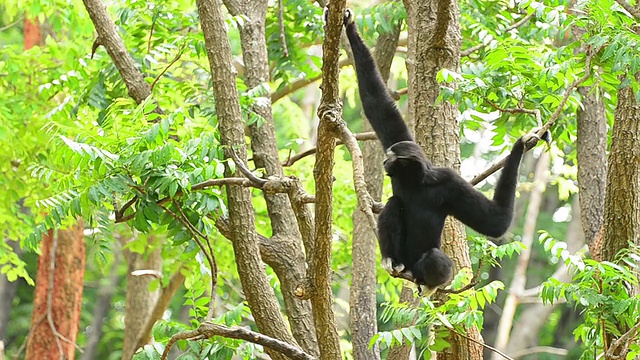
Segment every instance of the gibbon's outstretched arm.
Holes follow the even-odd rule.
[[[449,202],[449,213],[468,226],[482,234],[493,237],[500,237],[506,232],[510,225],[513,217],[515,192],[517,184],[518,170],[521,159],[523,155],[528,136],[534,135],[526,135],[516,141],[502,171],[501,175],[496,185],[493,199],[489,200],[466,181],[458,176],[450,184],[451,189],[455,189],[455,194]]]
[[[378,70],[372,55],[360,36],[351,11],[347,10],[344,16],[344,23],[346,31],[353,53],[358,81],[360,97],[365,114],[382,144],[385,151],[394,144],[401,141],[414,141],[400,113],[397,109],[394,101],[390,96]]]

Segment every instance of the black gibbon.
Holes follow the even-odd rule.
[[[418,286],[426,286],[428,295],[452,278],[453,262],[441,249],[441,235],[446,216],[451,215],[478,232],[491,237],[499,237],[506,232],[512,220],[515,194],[519,164],[526,147],[530,140],[538,141],[536,134],[526,135],[516,141],[507,159],[495,189],[494,197],[491,201],[474,188],[452,169],[434,166],[426,157],[422,149],[414,140],[386,87],[369,50],[359,34],[351,10],[346,10],[344,18],[344,24],[354,57],[360,96],[364,112],[386,152],[384,167],[391,180],[393,195],[385,205],[378,219],[378,238],[382,257],[381,266],[391,274],[413,279]]]

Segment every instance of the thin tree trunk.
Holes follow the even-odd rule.
[[[138,347],[138,342],[141,333],[157,301],[160,294],[160,288],[150,293],[149,288],[150,283],[155,279],[151,276],[136,276],[131,273],[136,270],[151,270],[158,273],[162,273],[162,260],[160,248],[148,254],[140,254],[125,250],[124,254],[128,267],[126,277],[127,285],[126,294],[124,339],[122,353],[122,360],[130,360]]]
[[[640,240],[640,107],[630,86],[618,91],[618,103],[616,107],[611,146],[608,162],[607,185],[604,209],[604,217],[603,260],[613,261],[620,250],[628,248],[630,242],[639,246]],[[636,286],[635,293],[640,291]]]
[[[519,256],[515,271],[502,312],[496,337],[495,346],[498,350],[504,351],[509,341],[513,322],[519,301],[519,296],[525,289],[527,278],[526,272],[531,254],[534,237],[536,233],[536,225],[544,191],[546,187],[548,179],[549,155],[547,152],[543,152],[538,160],[534,175],[534,185],[527,208],[526,217],[522,235],[522,242],[526,247]],[[497,353],[493,353],[492,360],[500,360],[504,358]]]
[[[229,185],[226,189],[228,200],[231,235],[238,272],[245,295],[259,331],[268,336],[293,344],[295,340],[288,330],[274,293],[267,278],[260,255],[257,235],[255,231],[255,221],[250,189]],[[231,49],[222,13],[220,0],[196,0],[210,66],[212,82],[220,128],[222,145],[234,150],[242,162],[247,159],[243,125],[235,76],[235,70],[232,66]],[[274,359],[287,359],[284,355],[267,349],[268,354]],[[232,175],[228,167],[225,175]]]
[[[274,270],[280,282],[284,303],[292,333],[298,343],[307,353],[318,356],[318,347],[314,329],[310,301],[298,299],[294,294],[296,286],[304,281],[306,274],[306,266],[302,239],[292,207],[286,194],[273,194],[263,193],[265,199],[273,233],[269,243],[272,250],[268,257],[263,258]],[[244,20],[239,24],[241,44],[243,52],[245,84],[251,89],[269,81],[269,63],[265,33],[265,23],[268,4],[267,0],[240,1],[236,0],[223,0],[232,15],[244,15]],[[248,125],[251,137],[252,158],[257,168],[264,168],[267,176],[282,177],[284,172],[279,158],[271,105],[255,105],[252,110],[263,117],[263,121]],[[264,248],[263,253],[270,249]]]
[[[353,356],[354,360],[374,360],[380,358],[379,348],[376,342],[370,349],[369,345],[371,339],[377,332],[377,314],[376,291],[377,287],[376,268],[376,229],[371,229],[365,215],[361,210],[357,209],[353,215],[352,268],[352,277],[349,300],[350,304],[349,319],[352,338]],[[362,142],[362,149],[364,168],[364,176],[367,182],[367,189],[374,200],[380,201],[382,194],[382,188],[384,175],[383,168],[384,153],[379,141]],[[380,34],[374,52],[374,58],[384,81],[389,78],[390,68],[395,54],[402,23],[398,22],[391,33]],[[371,125],[363,116],[363,131],[372,131]]]
[[[62,358],[70,360],[75,358],[75,344],[79,325],[83,286],[85,257],[84,228],[81,219],[78,222],[67,229],[59,230],[55,238],[52,230],[43,237],[38,265],[38,269],[34,299],[34,307],[29,338],[27,343],[26,354],[26,360],[57,360]]]
[[[451,167],[457,170],[460,164],[459,131],[457,120],[458,111],[456,106],[447,102],[436,104],[440,86],[436,80],[437,73],[443,68],[459,71],[461,38],[458,18],[459,9],[457,0],[404,0],[409,31],[407,61],[409,81],[409,111],[408,121],[415,124],[416,141],[425,149],[425,153],[435,165]],[[462,268],[472,268],[463,225],[449,218],[445,224],[442,238],[443,250],[452,257],[457,272]],[[478,344],[482,340],[477,328],[470,328],[467,335],[474,341],[452,334],[448,339],[452,346],[437,355],[439,359],[482,359],[482,349]]]

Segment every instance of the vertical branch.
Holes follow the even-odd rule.
[[[238,272],[244,292],[259,330],[266,335],[292,344],[296,342],[289,332],[282,315],[276,298],[265,272],[259,252],[258,239],[255,230],[255,218],[249,189],[236,186],[227,186],[227,192],[231,235]],[[246,151],[244,129],[236,84],[235,70],[232,65],[231,49],[221,8],[221,0],[196,0],[209,61],[217,114],[219,121],[222,144],[234,150],[242,162],[246,162]],[[283,355],[275,351],[267,349],[268,354],[274,359],[286,359]],[[228,167],[225,175],[232,175]]]
[[[323,359],[341,359],[341,355],[338,336],[332,307],[333,299],[331,286],[332,272],[330,267],[331,259],[332,223],[332,192],[335,138],[333,133],[336,123],[341,121],[341,105],[338,85],[339,79],[339,72],[338,61],[340,54],[339,48],[345,7],[345,0],[338,0],[330,3],[323,47],[323,63],[322,67],[323,79],[321,104],[318,109],[319,124],[318,133],[318,149],[314,171],[316,186],[316,222],[315,243],[309,255],[309,273],[310,285],[313,289],[311,300],[316,331],[319,342],[319,348]]]

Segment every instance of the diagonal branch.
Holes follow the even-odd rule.
[[[296,360],[314,360],[314,357],[306,353],[298,347],[285,342],[245,328],[235,326],[231,327],[226,326],[209,322],[204,322],[198,329],[177,334],[172,337],[165,348],[161,358],[163,360],[167,359],[169,352],[174,344],[180,340],[197,340],[208,339],[217,336],[234,339],[237,339],[261,345],[285,355],[290,358]]]
[[[104,46],[111,59],[118,70],[128,90],[128,93],[138,105],[151,95],[151,86],[144,79],[143,75],[138,69],[135,62],[125,47],[124,43],[118,32],[115,24],[110,18],[104,4],[99,0],[83,0],[86,9],[96,29],[98,36],[95,43]],[[156,111],[160,111],[158,107]]]
[[[614,0],[630,14],[634,17],[635,17],[636,21],[640,21],[640,9],[635,8],[628,3],[627,1],[623,0]]]

